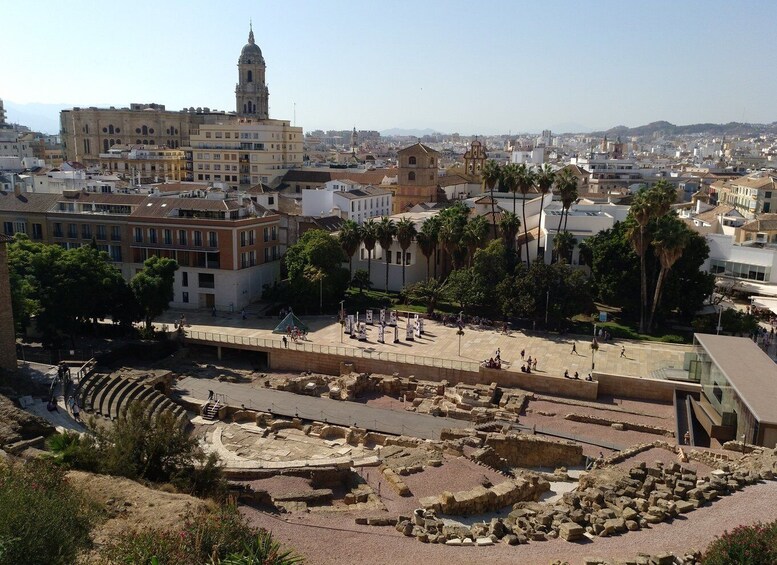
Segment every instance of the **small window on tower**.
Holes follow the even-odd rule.
[[[247,82],[253,82],[253,75],[251,70],[249,70],[247,74]]]

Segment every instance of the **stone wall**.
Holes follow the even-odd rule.
[[[13,317],[9,276],[7,257],[6,237],[0,234],[0,369],[15,371],[17,367],[15,332]]]
[[[693,392],[701,391],[700,385],[691,383],[685,383],[674,381],[598,373],[594,373],[593,377],[598,383],[599,394],[621,398],[634,398],[642,400],[650,400],[669,403],[673,402],[674,390],[679,390]]]
[[[550,487],[548,481],[534,475],[526,478],[509,479],[489,488],[478,486],[470,490],[453,493],[447,491],[438,496],[425,497],[420,500],[421,507],[443,514],[465,516],[484,514],[523,501],[536,501],[542,493],[548,491]]]
[[[549,440],[529,435],[488,433],[484,445],[492,448],[497,455],[511,466],[528,468],[537,467],[557,467],[564,466],[568,467],[580,465],[583,460],[582,446],[567,442]]]

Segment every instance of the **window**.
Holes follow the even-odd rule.
[[[119,246],[112,245],[109,250],[109,254],[112,261],[117,262],[121,262],[122,260],[121,247]]]
[[[200,247],[202,246],[202,232],[200,231],[194,231],[193,234],[194,245]]]
[[[182,271],[182,286],[184,287],[188,287],[188,272],[184,271]]]
[[[396,254],[396,264],[401,265],[402,263],[402,253],[401,251],[397,251]]]
[[[276,241],[277,239],[277,226],[272,226],[271,233],[271,239],[272,241]]]
[[[416,179],[416,175],[415,172],[410,171],[408,175],[408,180],[413,181],[417,180]]]
[[[211,232],[208,232],[208,245],[211,247],[216,247],[218,246],[218,242],[217,233],[213,231],[209,231]]]
[[[409,156],[408,164],[411,165],[416,165],[417,163],[416,157],[415,156],[411,156],[410,158]]]
[[[41,224],[33,223],[32,226],[32,238],[35,239],[42,239],[42,226]]]
[[[11,222],[4,222],[3,225],[3,231],[5,235],[12,236],[13,234],[13,223]]]
[[[97,225],[96,228],[96,239],[99,240],[106,240],[107,238],[106,230],[106,226],[104,225]]]
[[[179,245],[187,245],[187,232],[184,230],[179,230],[178,233],[178,241]]]
[[[405,256],[405,265],[409,265],[411,261],[411,255],[410,253],[406,253]]]
[[[255,230],[252,230],[248,232],[249,236],[249,245],[254,245],[256,241],[256,234]]]
[[[264,242],[268,242],[269,240],[269,229],[270,228],[267,227],[263,228],[263,240]]]
[[[270,260],[270,252],[269,248],[264,248],[264,260],[265,262],[269,262]]]
[[[76,239],[78,235],[77,226],[76,224],[69,224],[68,233],[68,237],[72,239]]]
[[[164,244],[169,245],[173,244],[172,243],[172,231],[169,229],[164,229],[163,232],[163,240]]]
[[[189,293],[185,291],[182,294],[182,302],[184,303],[188,303],[189,301]]]
[[[157,244],[157,232],[156,228],[150,228],[148,231],[149,238],[149,242],[153,244]]]
[[[91,226],[86,224],[81,225],[82,231],[82,238],[85,239],[91,239],[92,235],[91,234]]]
[[[134,232],[133,238],[134,242],[139,243],[143,241],[142,230],[141,228],[137,227],[133,229],[133,234]]]
[[[54,236],[57,237],[63,237],[63,233],[62,224],[60,223],[55,223],[54,226]]]
[[[121,234],[119,226],[111,226],[111,240],[114,241],[120,241],[121,239]]]
[[[200,288],[204,288],[215,289],[215,281],[214,274],[210,273],[198,273],[198,284]]]
[[[243,231],[241,232],[240,233],[240,245],[241,247],[245,247],[247,243],[247,232]]]

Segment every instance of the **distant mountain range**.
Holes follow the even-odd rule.
[[[766,133],[777,134],[777,121],[770,124],[759,124],[731,122],[725,124],[703,123],[679,126],[666,121],[657,121],[649,124],[632,128],[624,126],[617,126],[604,131],[590,132],[594,136],[602,136],[606,135],[611,138],[619,136],[628,137],[651,136],[657,134],[663,136],[676,136],[702,134],[721,136],[740,136],[757,135]]]
[[[431,129],[413,129],[393,128],[380,131],[381,136],[391,137],[412,136],[421,138],[426,135],[440,134],[441,132]]]

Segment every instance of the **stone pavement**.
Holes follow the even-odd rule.
[[[457,328],[447,327],[437,322],[425,321],[425,335],[412,342],[403,340],[405,321],[400,322],[400,343],[392,344],[387,327],[387,344],[377,343],[377,326],[367,326],[367,343],[341,336],[341,327],[334,316],[301,316],[302,321],[310,327],[308,341],[314,344],[376,350],[425,357],[477,363],[494,356],[498,347],[504,366],[519,370],[521,362],[520,351],[538,359],[537,373],[560,375],[567,369],[571,376],[576,370],[582,378],[590,372],[592,364],[591,337],[585,336],[547,334],[540,332],[511,331],[508,336],[498,331],[465,328],[461,341],[461,355],[459,355],[459,338],[456,334]],[[615,340],[605,343],[601,342],[594,359],[596,372],[647,378],[656,370],[669,367],[682,368],[684,353],[692,350],[691,346],[627,340]],[[157,326],[166,322],[170,328],[182,313],[186,316],[187,330],[211,332],[232,336],[253,337],[280,341],[281,335],[271,333],[280,320],[276,318],[259,318],[249,315],[248,320],[242,320],[239,312],[228,314],[220,313],[214,318],[210,312],[194,311],[169,311],[157,320]],[[621,346],[625,346],[625,355],[620,357]],[[575,342],[577,353],[571,353]]]
[[[445,428],[467,427],[469,423],[464,421],[409,412],[381,409],[357,403],[296,394],[269,389],[249,387],[243,384],[235,384],[191,377],[185,377],[177,382],[175,388],[179,394],[203,401],[208,397],[208,391],[213,390],[217,397],[231,407],[244,405],[248,408],[290,417],[297,415],[301,418],[326,422],[346,426],[356,425],[358,427],[395,435],[405,434],[428,439],[439,439],[441,430]]]

